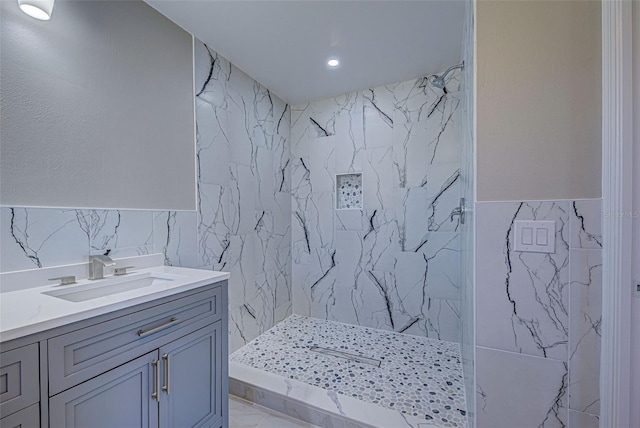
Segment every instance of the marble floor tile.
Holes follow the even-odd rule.
[[[290,417],[243,400],[235,397],[231,396],[229,402],[229,428],[314,428],[317,426]]]
[[[272,413],[257,427],[260,428],[312,428],[316,426],[297,420],[283,415]]]
[[[232,396],[229,400],[229,424],[230,428],[255,428],[264,420],[269,416],[269,411],[253,404],[236,398]]]

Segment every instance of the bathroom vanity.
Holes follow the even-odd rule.
[[[37,287],[0,294],[0,411],[2,427],[214,427],[228,427],[227,308],[227,273],[160,266],[138,272],[132,278],[108,278],[105,287],[116,292],[106,295],[98,281],[80,281],[78,285]]]

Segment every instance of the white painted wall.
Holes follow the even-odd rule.
[[[477,6],[477,176],[478,201],[577,199],[601,197],[601,2],[591,1],[525,1],[478,1]]]
[[[633,269],[632,274],[635,281],[640,281],[640,2],[632,2],[633,12],[633,76],[634,98],[633,104],[634,124],[634,133],[633,202],[633,209],[635,216],[633,222]],[[640,359],[640,298],[634,298],[632,304],[632,334],[631,353],[632,387],[630,403],[640,403],[640,367],[638,363]],[[640,406],[632,404],[630,420],[631,426],[640,427]]]

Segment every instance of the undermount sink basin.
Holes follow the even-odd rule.
[[[131,274],[120,277],[113,277],[72,286],[62,286],[58,289],[41,293],[43,294],[73,302],[81,302],[107,296],[143,288],[150,287],[180,279],[184,279],[185,277],[178,275],[150,272],[145,273]]]

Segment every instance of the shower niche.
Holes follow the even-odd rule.
[[[336,210],[350,210],[355,209],[359,210],[363,209],[362,173],[349,173],[345,174],[336,174]]]

